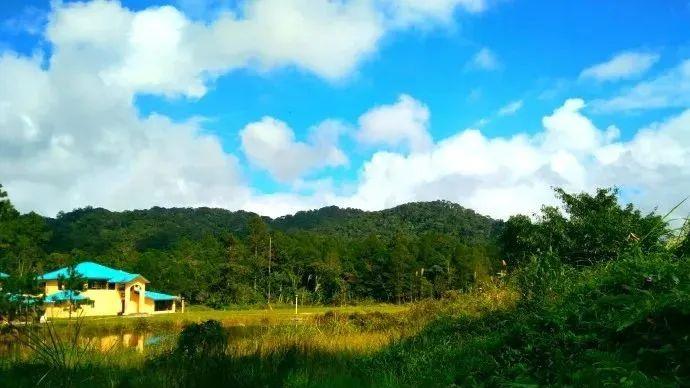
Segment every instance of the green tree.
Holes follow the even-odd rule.
[[[656,252],[664,249],[663,239],[670,233],[661,216],[651,213],[644,215],[630,203],[624,206],[619,205],[617,189],[598,189],[594,195],[584,193],[570,194],[559,188],[554,191],[561,203],[562,209],[555,207],[543,207],[534,225],[526,216],[512,217],[505,225],[499,240],[503,254],[517,262],[523,262],[529,255],[549,253],[555,254],[567,263],[578,265],[586,265],[615,259],[626,250],[635,247],[646,253]]]
[[[532,223],[529,217],[524,215],[514,215],[507,220],[498,239],[502,257],[511,268],[518,266],[528,260],[530,256],[536,253],[539,248],[538,240],[538,226]]]
[[[68,266],[66,275],[59,274],[58,279],[58,283],[66,294],[67,298],[69,319],[71,320],[72,314],[81,302],[79,296],[84,291],[86,280],[76,269],[74,266]]]

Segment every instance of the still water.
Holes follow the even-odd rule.
[[[177,339],[179,332],[173,331],[158,331],[156,332],[146,331],[144,332],[108,333],[89,336],[85,336],[82,340],[83,344],[87,344],[90,348],[101,351],[105,353],[118,348],[126,348],[141,353],[147,352],[162,347],[170,347]],[[13,336],[8,334],[0,335],[0,358],[19,356],[25,355],[29,353],[29,349]],[[261,326],[235,326],[225,328],[229,333],[229,341],[254,336],[266,328]],[[65,342],[67,337],[63,336]]]

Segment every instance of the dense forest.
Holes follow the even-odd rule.
[[[0,271],[27,277],[63,266],[89,260],[144,275],[154,289],[182,295],[189,301],[214,307],[251,304],[286,303],[298,295],[303,303],[344,304],[368,300],[400,303],[431,297],[439,297],[449,290],[466,290],[477,282],[497,277],[520,266],[534,256],[554,255],[578,266],[613,260],[632,245],[648,253],[665,251],[674,236],[660,215],[642,213],[632,205],[620,206],[616,189],[599,189],[596,194],[571,194],[556,188],[555,193],[562,203],[561,207],[544,207],[539,214],[514,216],[505,222],[492,219],[456,204],[444,201],[410,203],[385,210],[372,212],[328,207],[273,219],[248,212],[206,208],[158,208],[118,212],[88,207],[46,218],[34,213],[20,214],[13,206],[7,193],[0,189]],[[685,252],[689,243],[685,240],[675,250]]]
[[[0,221],[0,271],[24,276],[87,260],[142,274],[150,281],[153,289],[180,294],[193,303],[201,303],[216,307],[234,304],[278,303],[290,301],[298,293],[303,303],[343,304],[366,300],[401,302],[428,297],[438,297],[450,289],[466,289],[477,280],[494,276],[501,268],[496,242],[502,223],[453,203],[443,201],[412,203],[377,212],[328,207],[273,219],[248,212],[206,208],[158,208],[119,212],[90,207],[59,214],[54,218],[46,218],[34,213],[18,214],[3,190]]]

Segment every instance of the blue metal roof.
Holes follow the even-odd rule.
[[[115,269],[93,262],[83,262],[75,265],[75,270],[84,277],[89,280],[104,280],[113,283],[126,283],[142,276],[138,274],[132,274],[121,270]],[[60,269],[47,273],[39,277],[39,280],[57,280],[60,276],[67,277],[69,268],[65,267]],[[144,282],[149,282],[145,279],[144,277]]]
[[[9,276],[8,274],[1,272],[0,273],[0,278],[8,278]]]
[[[178,297],[171,295],[146,290],[145,293],[145,297],[151,299],[155,301],[163,301],[174,300],[178,299]]]
[[[76,301],[80,301],[89,300],[89,298],[81,294],[77,294],[72,291],[68,290],[62,290],[64,291],[59,291],[50,295],[46,296],[44,300],[46,304],[47,303],[62,302],[70,300]]]

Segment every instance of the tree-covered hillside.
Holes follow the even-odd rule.
[[[496,234],[502,223],[453,203],[443,201],[412,203],[381,211],[371,212],[330,207],[273,219],[247,212],[205,208],[162,208],[117,212],[96,208],[86,208],[58,214],[56,218],[44,218],[32,213],[21,216],[6,198],[2,204],[10,210],[0,221],[0,270],[16,274],[38,273],[84,260],[90,260],[146,275],[155,289],[181,294],[192,302],[214,305],[280,302],[290,301],[297,293],[305,303],[347,303],[365,299],[396,302],[439,296],[450,289],[465,289],[478,279],[493,275],[497,268]]]
[[[249,234],[249,220],[257,215],[250,212],[211,208],[168,208],[155,207],[150,209],[116,212],[100,208],[88,208],[78,209],[46,220],[52,232],[49,248],[56,251],[82,250],[94,254],[107,251],[123,243],[134,243],[133,247],[140,250],[153,249],[168,249],[184,239],[199,240],[208,235],[221,236],[230,233],[243,238]],[[261,217],[269,229],[289,233],[309,231],[341,238],[358,238],[373,235],[390,237],[397,233],[421,234],[426,233],[437,233],[461,238],[466,242],[485,242],[490,240],[501,223],[457,204],[445,201],[409,203],[381,211],[370,211],[332,206],[277,218]]]
[[[333,206],[310,211],[302,211],[293,215],[277,218],[271,222],[276,228],[289,231],[294,230],[309,230],[353,237],[370,234],[385,235],[390,235],[397,232],[416,233],[434,232],[461,237],[469,241],[479,242],[488,240],[497,230],[501,223],[497,221],[454,203],[446,201],[409,203],[381,211],[369,212],[349,208],[343,209]]]

